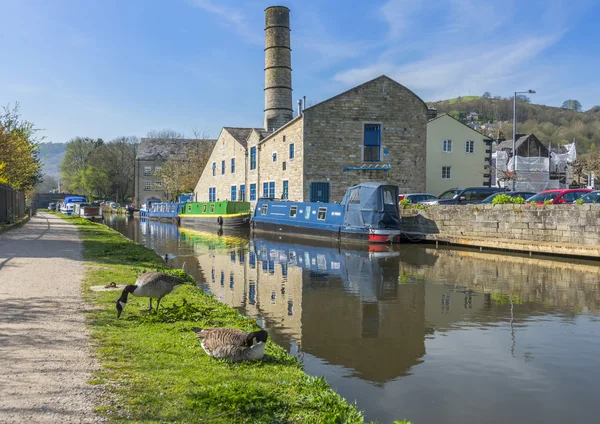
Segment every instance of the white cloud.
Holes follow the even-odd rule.
[[[247,43],[260,45],[264,44],[264,39],[261,33],[250,29],[249,22],[242,10],[215,3],[213,0],[188,0],[188,3],[195,7],[199,8],[205,11],[218,16],[227,26],[240,34]]]

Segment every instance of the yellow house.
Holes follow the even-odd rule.
[[[426,167],[426,191],[431,194],[438,195],[447,190],[453,188],[490,186],[491,143],[492,139],[471,128],[449,115],[443,114],[427,122]]]

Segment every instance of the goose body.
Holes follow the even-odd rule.
[[[117,315],[118,318],[127,303],[128,295],[130,294],[137,297],[148,297],[150,300],[150,306],[149,311],[152,311],[152,298],[157,299],[157,303],[156,310],[158,310],[161,299],[172,291],[175,287],[184,283],[183,279],[166,273],[158,272],[149,272],[139,276],[134,285],[128,285],[124,288],[120,298],[116,301]]]
[[[259,360],[263,358],[268,334],[265,330],[261,330],[249,333],[236,329],[228,328],[212,328],[206,329],[196,328],[192,330],[196,333],[197,338],[201,340],[201,346],[208,355],[214,358],[221,359],[227,359],[233,362]]]

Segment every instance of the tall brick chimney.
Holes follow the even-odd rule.
[[[268,131],[276,130],[290,121],[293,117],[291,65],[290,31],[289,8],[282,6],[270,6],[265,11],[266,20],[265,29],[265,103],[264,128]]]

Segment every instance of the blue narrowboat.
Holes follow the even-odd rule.
[[[398,243],[400,238],[399,221],[398,186],[374,182],[365,182],[349,188],[340,203],[301,202],[281,201],[262,198],[258,200],[252,219],[252,228],[256,231],[260,231],[283,234],[293,234],[299,237],[330,239],[341,241],[354,241],[374,243]]]
[[[150,219],[162,221],[169,221],[169,222],[178,220],[179,213],[182,211],[185,204],[177,202],[169,202],[167,203],[153,203],[147,211],[147,217]]]
[[[60,212],[67,215],[72,215],[74,210],[77,203],[84,203],[86,202],[86,198],[82,196],[67,196],[61,204],[60,207]]]

